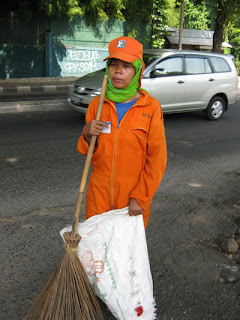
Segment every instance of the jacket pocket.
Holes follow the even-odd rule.
[[[130,141],[129,146],[130,148],[141,152],[146,153],[147,143],[148,132],[146,128],[142,127],[137,127],[133,128],[130,134]]]
[[[132,131],[138,138],[143,139],[147,139],[148,131],[144,128],[133,128]]]

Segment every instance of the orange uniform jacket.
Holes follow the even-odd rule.
[[[111,133],[101,133],[97,139],[97,145],[92,158],[92,171],[87,191],[85,208],[86,212],[86,219],[94,215],[103,213],[112,209],[119,209],[128,206],[129,198],[135,198],[143,209],[143,214],[144,224],[146,228],[149,217],[151,201],[159,185],[164,173],[167,161],[167,155],[165,133],[162,113],[160,105],[158,101],[150,96],[146,91],[140,89],[141,96],[129,110],[128,110],[119,125],[115,103],[105,98],[102,111],[101,120],[111,122]],[[86,113],[86,124],[95,118],[99,97],[95,97],[91,102]],[[82,154],[87,154],[88,148],[88,143],[83,139],[83,133],[79,139],[77,149]]]

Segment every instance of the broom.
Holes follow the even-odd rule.
[[[82,201],[93,152],[97,136],[92,136],[90,141],[88,153],[86,159],[78,195],[72,228],[72,232],[66,232],[64,235],[66,252],[62,260],[35,301],[24,319],[35,320],[70,320],[74,319],[79,320],[99,320],[103,319],[101,309],[84,269],[79,259],[77,252],[79,242],[81,238],[77,233],[78,224]],[[100,120],[103,102],[107,84],[108,77],[105,75],[103,80],[101,93],[96,114],[96,120]]]

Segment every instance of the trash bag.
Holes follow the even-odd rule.
[[[156,314],[155,303],[153,295],[153,285],[149,262],[147,246],[142,215],[134,216],[129,216],[128,207],[117,210],[113,210],[94,216],[83,222],[79,223],[77,232],[81,237],[78,249],[78,256],[85,269],[91,284],[96,294],[107,306],[116,319],[123,320],[152,320],[156,319]],[[71,226],[62,229],[60,233],[62,237],[64,233],[71,230]]]

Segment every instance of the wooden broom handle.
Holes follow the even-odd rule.
[[[85,163],[82,177],[79,190],[78,197],[75,210],[73,223],[72,228],[72,233],[74,237],[76,236],[79,219],[84,192],[87,180],[87,178],[90,166],[93,153],[96,142],[97,136],[92,136],[90,142],[88,151]],[[95,119],[100,120],[102,109],[104,98],[108,80],[108,76],[104,75],[101,91],[100,97],[99,99],[98,106]]]

